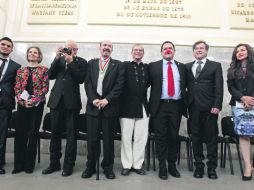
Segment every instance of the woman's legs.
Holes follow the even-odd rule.
[[[251,176],[252,172],[252,166],[250,158],[250,137],[242,136],[240,136],[239,139],[241,151],[243,158],[245,167],[244,176]]]

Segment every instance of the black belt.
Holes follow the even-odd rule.
[[[176,100],[174,99],[160,99],[160,102],[165,103],[179,102],[183,100],[181,99]]]

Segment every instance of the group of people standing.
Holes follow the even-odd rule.
[[[121,62],[112,58],[113,44],[107,40],[100,42],[100,57],[87,61],[77,55],[78,49],[76,42],[71,40],[66,41],[65,46],[57,49],[56,56],[49,69],[41,65],[42,53],[39,47],[28,47],[27,56],[28,65],[22,67],[10,59],[9,55],[13,49],[13,43],[10,38],[6,37],[0,39],[0,174],[4,174],[6,134],[12,111],[15,107],[15,95],[17,102],[17,121],[14,145],[14,167],[13,174],[21,172],[32,173],[35,166],[36,151],[38,134],[46,100],[45,96],[49,89],[49,80],[55,80],[47,105],[50,109],[50,124],[52,132],[50,144],[50,165],[41,172],[45,175],[62,169],[62,176],[71,176],[75,164],[77,148],[77,121],[81,107],[80,84],[84,83],[87,96],[86,112],[87,142],[87,159],[86,168],[82,174],[81,178],[89,178],[96,172],[96,163],[101,153],[100,138],[101,130],[103,139],[103,159],[101,163],[106,178],[115,179],[114,166],[114,130],[120,120],[122,138],[121,145],[121,160],[123,168],[121,174],[127,176],[133,171],[140,175],[146,175],[142,167],[145,156],[145,148],[148,136],[148,125],[154,128],[156,136],[156,153],[159,163],[159,178],[164,180],[168,178],[168,173],[177,179],[181,176],[176,167],[177,156],[179,149],[179,131],[182,115],[188,118],[188,127],[192,135],[195,170],[193,176],[201,179],[204,175],[204,159],[202,137],[206,137],[207,155],[207,176],[211,179],[218,179],[216,171],[218,155],[217,139],[218,135],[218,115],[222,108],[223,94],[223,80],[221,64],[207,58],[209,46],[205,41],[198,41],[194,43],[193,48],[194,61],[184,64],[174,60],[175,46],[171,41],[165,41],[161,46],[161,60],[147,64],[143,63],[144,47],[140,44],[133,45],[131,53],[132,61]],[[232,96],[230,103],[235,121],[235,131],[240,137],[240,143],[245,165],[243,180],[250,180],[252,176],[252,168],[250,160],[250,137],[254,135],[253,117],[254,93],[254,55],[253,50],[248,44],[240,44],[233,50],[232,61],[228,70],[228,89]],[[60,163],[61,154],[61,133],[65,127],[67,138],[63,168]],[[149,102],[147,98],[147,89],[151,86]],[[242,109],[238,109],[238,104],[242,105]],[[60,125],[64,121],[65,126]]]

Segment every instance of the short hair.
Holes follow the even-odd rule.
[[[168,43],[172,45],[174,50],[175,50],[175,44],[174,46],[173,42],[169,41],[164,41],[161,46],[161,51],[162,53],[162,49],[164,45]]]
[[[192,48],[194,52],[194,48],[195,49],[197,45],[202,43],[205,44],[205,48],[208,52],[209,49],[209,45],[205,42],[207,41],[201,40],[197,41],[193,44]]]
[[[32,46],[28,48],[26,54],[27,61],[29,62],[28,55],[29,51],[33,48],[37,50],[39,55],[39,58],[38,63],[41,63],[43,58],[42,52],[39,47],[35,46]]]
[[[3,40],[10,42],[12,45],[12,49],[14,45],[13,46],[13,41],[8,37],[2,37],[0,40],[1,41],[5,41]]]
[[[144,52],[144,48],[142,44],[137,43],[133,45],[132,48],[132,52],[134,47],[139,46],[143,48],[143,52]]]

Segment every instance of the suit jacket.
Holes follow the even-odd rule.
[[[56,109],[61,98],[63,95],[65,105],[67,109],[73,110],[74,109],[81,109],[82,105],[81,104],[80,89],[79,84],[83,83],[85,78],[86,73],[87,61],[84,59],[80,57],[75,57],[72,63],[68,64],[66,64],[64,57],[60,57],[59,59],[54,59],[49,70],[48,71],[48,75],[51,80],[55,79],[55,83],[52,89],[51,88],[51,92],[48,103],[48,107],[53,108],[51,109]]]
[[[239,99],[243,96],[250,96],[254,97],[254,73],[249,70],[248,69],[247,75],[245,79],[229,79],[229,77],[227,81],[228,89],[229,92],[232,96],[230,101],[230,105],[235,106],[237,100],[238,101],[242,101]]]
[[[121,96],[120,105],[120,117],[125,118],[143,118],[143,105],[147,113],[147,117],[149,113],[148,109],[147,90],[149,86],[148,68],[148,64],[140,63],[138,66],[137,63],[128,61],[129,62],[124,62],[125,72],[125,81],[123,89],[123,92]]]
[[[156,115],[157,114],[160,102],[160,100],[162,92],[162,86],[163,70],[163,66],[162,64],[163,60],[158,60],[160,61],[153,62],[149,64],[148,68],[150,80],[151,88],[149,103],[149,109],[152,117]],[[183,110],[183,115],[187,117],[186,102],[186,81],[185,76],[186,78],[185,68],[184,64],[177,61],[175,61],[176,64],[178,68],[180,76],[180,85],[181,95],[185,104],[185,108]]]
[[[221,64],[217,62],[211,61],[207,59],[206,63],[202,69],[200,74],[198,78],[196,79],[193,74],[192,69],[194,62],[191,62],[186,64],[187,84],[187,95],[188,105],[189,107],[193,105],[194,105],[201,111],[210,111],[212,107],[213,108],[217,108],[221,110],[222,109],[223,93],[223,80],[222,69]]]
[[[86,114],[93,116],[98,116],[100,112],[106,117],[115,117],[119,115],[119,98],[122,92],[122,90],[124,82],[124,67],[122,63],[120,61],[110,58],[109,64],[105,74],[104,77],[102,87],[102,96],[100,96],[97,92],[97,87],[99,72],[99,59],[93,59],[88,62],[88,71],[87,76],[85,82],[85,87],[88,100],[87,101],[86,110]],[[106,106],[101,110],[98,109],[98,108],[93,105],[93,100],[98,99],[103,99],[106,98],[109,102],[107,106]]]
[[[10,59],[8,65],[7,69],[4,75],[0,81],[0,86],[2,97],[4,108],[7,109],[11,110],[15,108],[15,98],[14,87],[17,71],[17,70],[22,66]]]

